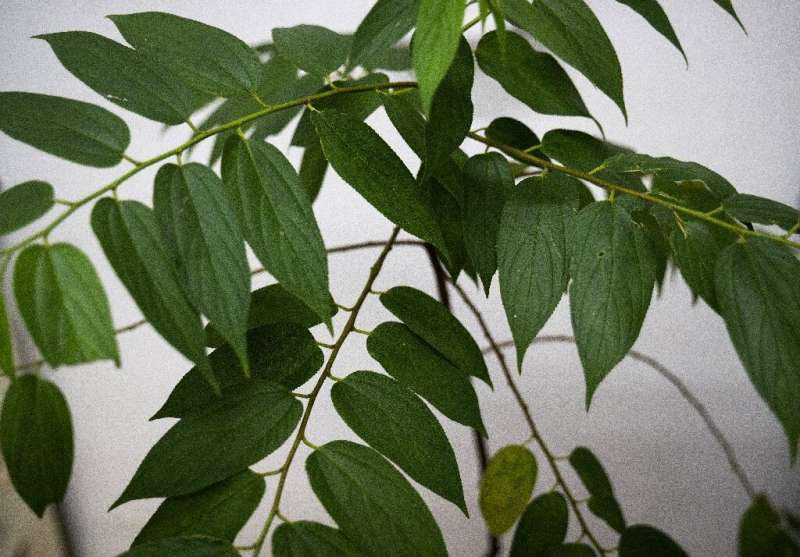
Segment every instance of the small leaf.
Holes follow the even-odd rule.
[[[169,498],[162,503],[133,541],[133,546],[172,537],[198,535],[207,536],[233,542],[239,532],[256,509],[263,496],[265,489],[265,479],[249,470],[245,471],[195,493],[179,497]]]
[[[717,259],[715,274],[716,292],[721,312],[735,348],[756,389],[782,424],[788,439],[791,458],[795,460],[800,432],[800,406],[796,403],[800,395],[800,369],[797,364],[800,359],[800,261],[786,248],[764,239],[753,238],[745,242],[737,242],[727,247]]]
[[[302,415],[302,404],[291,396],[290,392],[281,385],[257,378],[224,393],[222,397],[195,413],[180,420],[154,445],[142,462],[127,487],[111,509],[132,500],[156,497],[172,497],[190,494],[241,472],[278,449],[294,430]]]
[[[63,242],[46,246],[36,245],[26,248],[18,257],[14,273],[14,291],[19,310],[36,345],[51,368],[106,359],[119,360],[119,354],[107,298],[96,272],[89,259],[74,246]]]
[[[625,528],[625,520],[620,507],[614,495],[613,489],[606,473],[596,456],[587,447],[576,447],[569,456],[570,463],[587,489],[590,495],[588,505],[591,512],[603,520],[616,531],[621,533]]]
[[[304,152],[298,172],[301,185],[312,204],[317,198],[324,180],[328,167],[328,162],[325,158],[321,145],[318,141],[316,144],[306,147]]]
[[[378,0],[373,6],[355,31],[350,51],[348,66],[352,68],[360,65],[366,67],[378,67],[386,52],[408,33],[413,27],[416,21],[420,0]]]
[[[527,507],[515,530],[510,553],[510,557],[522,557],[541,554],[562,544],[566,536],[568,523],[568,509],[564,496],[557,492],[549,492],[534,499]]]
[[[51,185],[41,181],[27,181],[0,193],[0,235],[4,235],[22,228],[46,214],[54,205],[54,193]]]
[[[143,12],[131,14],[109,16],[127,42],[140,52],[167,66],[190,85],[203,92],[224,97],[253,94],[259,85],[260,63],[257,54],[247,44],[224,30],[193,20],[162,12]]]
[[[239,557],[239,553],[228,541],[202,536],[179,536],[146,543],[139,545],[118,556],[119,557]]]
[[[403,476],[373,449],[347,441],[332,441],[314,451],[306,460],[306,468],[312,489],[327,511],[339,526],[343,534],[369,555],[391,555],[399,557],[446,556],[447,552],[441,532],[432,515],[420,496]]]
[[[65,400],[57,386],[34,375],[22,375],[12,382],[5,396],[0,417],[0,443],[7,470],[15,490],[40,519],[49,503],[60,503],[64,498],[71,472],[73,460],[73,433],[69,409]]]
[[[627,528],[622,532],[619,543],[619,557],[689,557],[669,536],[654,528],[646,525],[635,525]]]
[[[673,45],[681,54],[688,63],[684,50],[666,14],[663,9],[656,0],[616,0],[629,7],[635,11],[647,21],[652,27],[673,44]]]
[[[486,431],[482,421],[477,397],[467,375],[463,371],[452,364],[403,324],[394,322],[386,322],[374,329],[367,341],[367,348],[370,355],[383,366],[385,370],[402,384],[423,397],[446,416],[457,422],[474,428],[486,436]]]
[[[324,27],[313,25],[298,25],[290,28],[274,28],[272,32],[275,49],[282,56],[290,60],[300,69],[324,78],[345,64],[350,47],[350,38],[339,34]]]
[[[800,555],[800,547],[782,527],[780,515],[773,508],[764,494],[757,496],[744,514],[739,527],[738,552],[739,557],[763,557]]]
[[[723,200],[722,205],[726,213],[742,222],[749,223],[756,223],[768,225],[776,225],[787,231],[800,224],[800,211],[782,203],[761,197],[747,194],[735,194]]]
[[[391,289],[380,296],[381,303],[413,332],[466,374],[480,379],[491,386],[491,382],[484,358],[476,342],[468,331],[454,315],[441,303],[422,291],[410,287],[400,286]]]
[[[478,45],[476,52],[477,61],[484,73],[498,82],[508,93],[524,103],[536,112],[543,114],[591,117],[580,95],[567,74],[551,55],[535,51],[524,38],[514,32],[507,32],[507,52],[505,58],[501,55],[499,39],[496,32],[490,32],[483,36]]]
[[[535,133],[523,123],[512,118],[502,117],[492,121],[486,130],[486,136],[491,139],[523,151],[537,151],[533,147],[540,145],[541,141]]]
[[[743,30],[745,30],[744,26],[737,14],[735,10],[733,5],[732,0],[714,0],[717,4],[729,14],[733,17]]]
[[[0,130],[15,139],[48,153],[83,165],[97,167],[111,167],[119,164],[130,141],[130,133],[124,121],[105,109],[95,105],[62,97],[22,92],[0,92]]]
[[[272,551],[274,557],[358,557],[362,555],[355,546],[336,529],[316,522],[300,521],[282,523],[275,531],[272,537]]]
[[[499,536],[512,527],[524,511],[533,492],[538,469],[535,457],[526,447],[519,445],[508,445],[499,450],[490,460],[481,479],[479,497],[479,503],[482,515],[492,533]]]

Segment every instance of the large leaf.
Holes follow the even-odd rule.
[[[56,385],[33,375],[23,375],[12,382],[5,396],[0,417],[0,444],[7,469],[15,490],[40,519],[49,503],[58,503],[63,500],[71,473],[73,458],[73,433],[69,409],[63,396]]]
[[[524,511],[533,492],[538,470],[536,459],[529,449],[520,445],[507,445],[492,456],[481,478],[479,497],[479,503],[482,515],[492,533],[499,536],[512,527]]]
[[[352,40],[348,64],[351,68],[360,65],[366,67],[374,67],[381,62],[387,51],[411,30],[416,21],[420,0],[378,0],[373,6],[356,30]]]
[[[770,225],[776,225],[788,231],[800,224],[800,211],[782,203],[758,196],[746,194],[734,194],[723,201],[722,206],[727,214],[743,222]]]
[[[50,184],[40,181],[27,181],[0,193],[0,235],[8,234],[29,224],[47,213],[54,206],[54,191]]]
[[[267,271],[275,277],[287,291],[298,297],[329,324],[331,317],[330,294],[328,288],[328,270],[326,250],[308,196],[303,192],[299,177],[291,164],[278,149],[268,143],[247,140],[235,135],[227,141],[222,162],[222,173],[227,195],[241,225],[244,236]]]
[[[578,215],[569,238],[572,282],[569,288],[572,321],[578,349],[586,379],[586,404],[588,408],[593,394],[600,383],[611,370],[626,354],[637,338],[651,300],[655,279],[656,267],[654,255],[641,227],[633,221],[627,212],[612,202],[598,202],[584,208]]]
[[[258,87],[260,74],[258,56],[249,46],[236,37],[218,28],[193,20],[162,12],[143,12],[133,14],[109,16],[127,42],[140,52],[164,64],[191,85],[201,91],[223,97],[253,94]]]
[[[467,375],[415,334],[405,325],[394,322],[386,322],[375,328],[368,338],[367,347],[369,354],[382,365],[385,370],[401,383],[423,397],[446,416],[455,421],[474,428],[486,436],[486,431],[482,421],[477,397]]]
[[[169,250],[164,241],[152,210],[137,201],[117,201],[105,197],[94,206],[91,220],[92,228],[115,272],[126,287],[148,321],[165,339],[200,368],[211,385],[217,389],[217,383],[209,366],[204,345],[204,334],[200,317],[187,298],[178,280],[177,271]]]
[[[282,445],[296,427],[302,413],[302,404],[291,396],[285,387],[268,381],[254,379],[225,393],[221,398],[175,424],[149,451],[119,499],[112,505],[112,509],[130,500],[157,497],[172,497],[190,494],[241,472],[251,465],[261,460]]]
[[[217,329],[234,348],[247,374],[245,335],[249,304],[250,274],[244,244],[235,215],[225,196],[222,182],[209,168],[196,163],[181,166],[168,164],[161,167],[156,175],[154,191],[154,210],[166,242],[173,247],[181,282],[191,302],[214,323]]]
[[[619,546],[619,557],[689,557],[669,536],[650,526],[644,525],[634,525],[625,529],[620,537]]]
[[[800,435],[800,407],[797,403],[800,393],[800,317],[800,261],[788,250],[768,240],[754,238],[747,241],[732,244],[721,253],[716,263],[715,278],[717,299],[731,339],[753,384],[782,424],[787,436],[792,459],[796,458],[798,439]]]
[[[272,551],[274,557],[357,557],[363,554],[336,529],[319,523],[306,521],[294,521],[282,524],[276,529],[272,537]]]
[[[628,6],[635,11],[641,16],[657,31],[673,44],[687,62],[686,55],[680,42],[666,14],[660,5],[657,0],[617,0],[618,2]]]
[[[566,501],[563,495],[557,492],[549,492],[536,498],[528,505],[515,530],[510,553],[510,557],[523,557],[542,554],[548,550],[562,544],[567,532],[569,514]]]
[[[107,298],[91,261],[77,248],[65,242],[45,246],[35,245],[26,248],[18,257],[14,273],[14,290],[19,310],[35,343],[46,361],[52,367],[82,363],[105,359],[119,360],[119,355]]]
[[[332,441],[314,451],[306,460],[306,468],[312,488],[327,511],[339,526],[343,534],[369,555],[391,555],[399,557],[446,556],[447,552],[441,532],[432,515],[420,496],[403,476],[373,449],[347,441]]]
[[[473,337],[455,316],[441,303],[422,291],[407,286],[399,286],[391,289],[380,296],[380,302],[414,333],[435,349],[453,364],[467,374],[478,378],[491,385],[489,374],[481,351]]]
[[[300,325],[288,323],[275,323],[254,328],[247,333],[248,353],[252,375],[257,379],[262,379],[281,384],[288,389],[293,389],[305,383],[322,365],[324,358],[312,335]],[[195,367],[185,374],[173,390],[160,410],[152,418],[184,417],[200,411],[216,399],[214,391],[210,388],[199,369]],[[209,360],[222,392],[226,393],[248,384],[237,356],[230,346],[226,345],[211,353]]]
[[[36,36],[49,44],[64,67],[93,90],[108,100],[133,112],[156,121],[168,124],[179,124],[185,122],[192,113],[197,103],[197,95],[181,80],[176,78],[166,67],[136,51],[98,34],[82,31],[71,31]]]
[[[84,165],[98,167],[111,167],[119,164],[130,141],[130,133],[124,121],[105,109],[95,105],[62,97],[22,92],[0,92],[0,130],[13,138],[53,155]]]
[[[212,537],[233,542],[241,529],[256,509],[263,496],[265,489],[265,479],[249,470],[245,471],[195,493],[179,497],[169,498],[162,503],[133,541],[133,546],[170,537],[199,535]]]
[[[594,514],[603,520],[616,531],[621,533],[625,528],[625,520],[621,509],[616,499],[609,479],[603,467],[595,455],[587,447],[577,447],[569,454],[569,461],[589,493],[588,508]]]
[[[299,68],[307,72],[323,77],[335,71],[346,62],[351,39],[324,27],[313,25],[298,25],[290,28],[274,28],[272,32],[275,48],[280,55],[290,60]]]
[[[442,427],[427,406],[412,392],[390,377],[367,371],[357,371],[332,387],[331,397],[337,411],[351,429],[368,444],[395,463],[413,479],[454,504],[467,514],[460,474],[455,455]]]
[[[118,556],[119,557],[239,557],[239,553],[229,541],[202,536],[179,536],[146,543],[139,545]]]
[[[784,529],[782,524],[780,515],[773,509],[765,495],[758,495],[753,501],[743,516],[739,527],[738,548],[738,557],[763,557],[784,556],[788,557],[800,555],[800,547]]]

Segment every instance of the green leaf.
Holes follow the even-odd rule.
[[[40,519],[49,503],[60,503],[64,498],[71,472],[73,460],[73,433],[69,409],[66,401],[56,385],[33,375],[22,375],[12,382],[5,396],[0,417],[0,443],[5,464],[15,490]]]
[[[375,131],[366,124],[348,114],[330,111],[325,111],[312,114],[312,120],[319,135],[325,156],[342,179],[351,185],[371,204],[390,220],[416,236],[428,241],[446,253],[446,249],[431,200],[431,193],[417,182],[401,160]]]
[[[387,322],[376,327],[367,339],[367,347],[369,354],[382,365],[385,370],[402,384],[423,397],[446,416],[457,422],[474,428],[486,436],[486,431],[481,416],[477,397],[467,375],[401,323]]]
[[[552,548],[562,544],[567,533],[568,519],[568,509],[564,496],[557,492],[549,492],[534,499],[527,507],[515,530],[510,553],[510,557],[522,557],[541,554]]]
[[[627,212],[611,202],[596,202],[583,209],[578,216],[569,238],[572,282],[569,288],[571,313],[576,342],[586,378],[586,401],[587,409],[598,385],[629,350],[637,338],[651,300],[655,280],[656,264],[652,249],[641,227],[633,221]]]
[[[165,65],[192,86],[203,92],[224,97],[253,94],[259,85],[260,63],[257,54],[244,42],[227,32],[197,21],[162,12],[143,12],[131,14],[108,16],[128,43],[141,53]]]
[[[313,25],[298,25],[290,28],[274,28],[272,32],[275,49],[282,56],[293,62],[298,68],[321,77],[326,77],[346,63],[350,45],[350,38],[339,34],[324,27]]]
[[[511,194],[514,184],[510,166],[505,158],[497,152],[472,156],[463,167],[465,184],[464,191],[464,240],[468,256],[481,280],[485,292],[488,297],[493,275],[497,269],[497,243],[500,221],[506,196]]]
[[[588,507],[591,512],[603,520],[616,531],[621,533],[625,528],[625,520],[620,507],[614,495],[613,489],[604,468],[591,450],[585,447],[576,447],[570,454],[569,461],[589,493]]]
[[[538,470],[536,459],[529,449],[520,445],[508,445],[499,450],[490,460],[481,479],[479,495],[479,504],[482,515],[490,531],[498,537],[512,527],[524,511],[533,492]]]
[[[462,26],[465,10],[465,2],[461,0],[420,0],[416,24],[416,32],[413,39],[412,60],[417,79],[424,112],[429,113],[435,92],[444,78],[457,52],[462,33]]]
[[[235,136],[227,141],[222,161],[222,175],[229,201],[237,216],[244,236],[267,271],[275,277],[287,291],[299,298],[330,325],[331,311],[326,250],[308,196],[303,192],[299,177],[291,164],[278,149],[268,143],[251,141]]]
[[[40,181],[27,181],[0,193],[0,235],[4,235],[22,228],[46,214],[54,206],[54,191],[50,184]]]
[[[622,72],[614,47],[593,12],[583,0],[574,0],[567,2],[560,0],[535,0],[532,4],[527,0],[504,0],[504,9],[507,18],[517,26],[527,31],[550,51],[582,73],[596,86],[615,102],[627,120],[627,114],[624,101]]]
[[[491,380],[481,350],[472,336],[456,317],[441,303],[422,291],[410,287],[400,286],[391,289],[380,296],[381,303],[413,332],[466,374],[480,379],[491,386]]]
[[[654,528],[646,525],[634,525],[625,529],[620,537],[619,546],[619,557],[689,557],[669,536]]]
[[[14,292],[20,312],[35,343],[47,363],[52,367],[110,359],[118,361],[119,355],[107,298],[91,261],[77,248],[65,242],[46,246],[38,245],[27,247],[18,257],[14,273]]]
[[[298,173],[301,185],[307,196],[312,203],[315,201],[319,194],[328,168],[328,162],[325,158],[320,142],[305,148]]]
[[[726,213],[742,222],[749,223],[756,223],[768,225],[776,225],[787,231],[800,224],[800,211],[782,203],[758,196],[745,194],[735,194],[724,199],[722,205]]]
[[[390,377],[367,371],[357,371],[334,385],[331,391],[331,397],[336,410],[350,428],[369,445],[395,463],[414,480],[459,507],[468,516],[458,465],[453,449],[437,419],[424,403],[411,391]]]
[[[265,479],[249,470],[245,471],[195,493],[179,497],[169,498],[162,503],[133,541],[133,546],[172,537],[198,535],[207,536],[233,542],[239,532],[256,509],[263,496],[265,489]]]
[[[541,144],[541,142],[537,135],[524,124],[516,119],[505,117],[501,117],[492,121],[486,130],[486,136],[491,139],[523,151],[537,151],[531,148]]]
[[[420,496],[403,476],[373,449],[347,441],[332,441],[314,451],[306,460],[306,468],[312,489],[327,511],[339,526],[343,534],[369,555],[391,555],[399,557],[446,556],[447,552],[441,532],[432,515]]]
[[[97,202],[92,212],[91,222],[93,230],[114,270],[140,308],[145,317],[158,332],[180,352],[199,366],[210,385],[219,389],[208,362],[204,345],[204,333],[200,317],[187,298],[178,280],[177,271],[152,210],[137,201],[117,201],[110,198],[104,198]]]
[[[253,377],[280,384],[291,390],[303,384],[317,372],[322,365],[324,358],[312,335],[300,325],[288,323],[274,323],[255,328],[248,332],[248,356]],[[152,419],[168,417],[185,417],[198,412],[214,402],[217,398],[199,370],[195,367],[185,374],[173,390],[165,403]],[[226,345],[211,353],[209,360],[223,394],[249,384],[246,380],[238,358],[230,346]]]
[[[124,121],[105,109],[95,105],[61,97],[22,92],[0,92],[0,130],[15,139],[48,153],[83,165],[97,167],[111,167],[119,164],[130,141],[130,133]]]
[[[596,557],[596,553],[594,551],[589,545],[578,543],[568,543],[563,545],[557,546],[550,549],[543,553],[543,557]]]
[[[377,56],[372,62],[369,67],[364,68],[368,71],[379,69],[398,72],[405,71],[410,71],[412,66],[410,50],[410,46],[396,46],[384,52],[383,56]]]
[[[356,547],[336,529],[319,523],[306,521],[295,521],[281,524],[275,531],[272,537],[272,552],[274,557],[358,557],[362,555]]]
[[[739,527],[738,552],[739,557],[763,557],[800,555],[800,547],[782,527],[780,515],[773,509],[765,495],[761,494],[756,497],[743,516]]]
[[[448,257],[437,251],[438,255],[451,277],[455,280],[468,262],[463,235],[463,221],[462,208],[454,194],[434,176],[425,181],[425,186],[431,191],[433,207],[443,236],[443,241],[447,248]],[[455,167],[456,174],[450,175],[457,180],[462,176],[457,167]],[[446,168],[452,168],[452,160],[445,165]]]
[[[505,204],[499,224],[497,247],[500,292],[517,353],[517,365],[520,372],[526,351],[557,306],[566,288],[569,275],[569,265],[567,235],[577,212],[581,183],[558,173],[550,173],[546,176],[526,179],[517,186]]]
[[[627,6],[634,10],[648,22],[652,27],[673,44],[674,47],[680,52],[684,59],[688,65],[688,60],[681,44],[664,10],[656,0],[617,0],[618,2]]]
[[[180,536],[146,543],[139,545],[118,556],[119,557],[239,557],[239,553],[228,541],[202,536]]]
[[[222,182],[209,168],[196,163],[180,166],[168,164],[161,167],[156,175],[153,199],[155,214],[167,244],[173,247],[181,282],[192,304],[214,322],[218,331],[233,347],[248,374],[245,338],[250,292],[250,272],[246,256],[245,247],[234,212],[226,199]]]
[[[136,51],[98,34],[82,31],[71,31],[35,36],[48,43],[63,66],[86,85],[109,101],[152,120],[172,125],[184,123],[192,113],[197,102],[197,95],[183,82],[175,77],[167,68]]]
[[[357,28],[353,37],[349,56],[348,67],[352,68],[360,65],[366,67],[377,67],[390,49],[412,29],[416,21],[420,0],[378,0],[369,11],[367,15]]]
[[[737,14],[735,10],[733,5],[732,0],[714,0],[716,3],[718,5],[734,18],[743,30],[745,30],[744,26]]]
[[[179,421],[149,451],[121,496],[110,509],[132,500],[156,497],[172,497],[190,494],[241,472],[251,465],[263,459],[282,445],[298,424],[302,413],[302,404],[294,398],[284,386],[257,378],[224,393],[223,397]]]
[[[800,359],[800,263],[795,255],[785,248],[765,239],[753,238],[745,242],[732,244],[723,251],[717,260],[715,274],[716,292],[720,308],[733,344],[756,389],[765,400],[782,425],[787,435],[792,460],[796,457],[798,440],[800,436],[800,407],[797,403],[800,392],[800,369],[797,364]]]
[[[513,32],[507,32],[507,52],[505,58],[501,55],[499,39],[496,32],[490,32],[483,36],[478,45],[476,52],[477,61],[484,73],[498,82],[508,93],[524,103],[536,112],[544,114],[591,117],[579,93],[564,70],[551,55],[535,51],[524,38]]]
[[[0,371],[13,381],[16,375],[16,366],[15,362],[11,330],[6,307],[5,294],[0,294]],[[0,281],[5,285],[5,269],[0,270]]]

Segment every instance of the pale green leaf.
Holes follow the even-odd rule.
[[[348,539],[343,536],[339,530],[319,523],[306,521],[294,521],[281,524],[275,531],[272,537],[272,551],[274,557],[358,557],[362,555]]]
[[[595,455],[587,447],[577,447],[569,454],[569,461],[589,493],[588,507],[591,512],[603,520],[616,531],[621,533],[625,528],[625,520],[621,509],[616,499],[609,479],[603,467]]]
[[[350,50],[348,66],[352,68],[360,65],[366,67],[379,67],[382,60],[390,49],[413,28],[416,21],[420,0],[378,0],[373,6],[355,31]]]
[[[687,553],[668,536],[664,533],[650,526],[644,525],[634,525],[625,529],[620,537],[619,546],[619,557],[688,557]]]
[[[40,181],[27,181],[0,193],[0,235],[4,235],[22,228],[46,214],[54,206],[54,191],[50,184]]]
[[[722,205],[726,213],[742,222],[770,225],[776,225],[788,231],[800,224],[800,211],[782,203],[758,196],[746,194],[735,194],[723,200]]]
[[[350,38],[339,34],[324,27],[313,25],[298,25],[290,28],[274,28],[272,32],[275,49],[282,56],[293,62],[298,68],[321,77],[325,77],[345,64],[350,48]]]
[[[513,526],[524,511],[533,492],[538,470],[536,459],[529,449],[520,445],[508,445],[499,450],[489,461],[481,479],[479,494],[479,504],[482,515],[490,531],[495,535],[501,535]]]
[[[558,492],[549,492],[536,498],[528,505],[515,530],[510,553],[510,557],[524,557],[541,554],[552,548],[561,545],[565,538],[567,531],[569,514],[565,497]]]

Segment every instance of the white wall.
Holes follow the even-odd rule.
[[[630,121],[628,127],[610,101],[577,77],[588,106],[604,125],[609,138],[654,155],[666,154],[703,163],[729,178],[739,189],[794,204],[798,202],[800,123],[800,48],[795,37],[800,26],[800,4],[791,0],[739,0],[735,3],[749,32],[748,37],[710,0],[671,0],[665,3],[690,60],[688,72],[679,54],[628,9],[610,0],[592,1],[622,59]],[[550,345],[532,348],[519,381],[545,437],[557,453],[565,454],[577,444],[589,444],[606,464],[630,522],[650,522],[669,532],[694,555],[734,555],[736,529],[747,500],[728,468],[723,455],[698,418],[668,383],[640,364],[626,359],[599,389],[589,415],[583,411],[583,379],[575,347]],[[107,514],[144,455],[170,424],[146,421],[189,365],[150,330],[144,328],[120,338],[124,368],[105,363],[65,369],[49,375],[63,387],[73,411],[77,457],[64,511],[80,556],[105,556],[122,551],[158,504],[156,500],[133,502]],[[787,445],[779,425],[752,388],[730,344],[722,321],[702,303],[692,307],[690,294],[676,276],[653,306],[635,348],[661,359],[679,375],[704,402],[731,441],[752,482],[780,503],[800,508],[800,480],[797,468],[789,469]],[[105,14],[161,9],[198,19],[231,31],[250,43],[267,39],[270,27],[316,22],[344,32],[355,28],[371,1],[235,1],[4,1],[0,50],[3,60],[0,90],[22,90],[54,94],[107,104],[61,68],[46,43],[27,38],[38,33],[83,29],[119,37]],[[45,155],[3,136],[0,140],[0,178],[8,185],[35,178],[52,182],[61,197],[77,199],[118,175],[119,169],[89,169]],[[388,236],[391,226],[331,172],[315,209],[328,246]],[[433,496],[425,496],[441,523],[451,555],[479,555],[483,550],[483,528],[475,502],[476,468],[469,431],[445,422],[458,456],[473,518],[468,521],[451,505]],[[571,126],[593,131],[585,122],[537,116],[481,75],[475,87],[476,127],[487,125],[497,115],[515,116],[542,134],[552,127]],[[92,257],[108,290],[118,326],[137,320],[139,313],[111,271],[89,229],[86,209],[55,232],[54,239],[76,243]],[[493,449],[528,436],[492,361],[496,391],[477,386]],[[349,304],[360,290],[375,252],[331,256],[331,282],[335,299]],[[405,247],[392,254],[376,288],[402,284],[432,288],[425,255]],[[130,154],[138,159],[161,151],[187,137],[184,129],[161,133],[158,125],[108,104],[130,123],[133,139]],[[301,462],[295,462],[282,508],[291,518],[326,519],[307,484]],[[324,396],[311,419],[310,438],[318,442],[350,436]],[[335,369],[338,374],[377,366],[365,353],[363,337],[351,338]],[[149,201],[155,168],[138,175],[120,191],[123,196]],[[500,338],[509,337],[495,282],[489,301],[481,304]],[[242,544],[253,540],[275,488],[270,482],[264,504],[240,536]],[[563,303],[543,333],[570,333],[568,309]],[[366,309],[360,325],[368,329],[387,317],[374,299]],[[369,120],[381,133],[396,138],[382,111]],[[412,167],[418,164],[406,147],[397,147]],[[280,452],[257,468],[265,469],[283,457]],[[457,312],[471,328],[475,324],[461,306]],[[545,473],[536,487],[547,490],[551,482]],[[284,148],[289,142],[284,135],[275,142]],[[466,144],[468,150],[478,153],[480,145]]]

